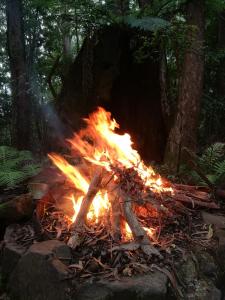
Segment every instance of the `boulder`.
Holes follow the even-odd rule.
[[[101,280],[100,282],[92,283],[86,283],[82,285],[76,294],[74,299],[85,300],[115,300],[119,299],[128,300],[149,300],[147,299],[155,300],[159,299],[161,300],[166,299],[167,291],[167,277],[162,273],[157,271],[150,274],[140,276],[132,277],[125,277],[115,281],[111,281]]]
[[[70,299],[71,288],[69,279],[70,277],[70,272],[67,266],[61,261],[69,261],[71,257],[70,249],[62,242],[54,240],[50,240],[34,244],[30,247],[26,254],[21,257],[10,277],[8,285],[10,296],[12,300],[61,300],[65,300]]]

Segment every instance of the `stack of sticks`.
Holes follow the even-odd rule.
[[[172,189],[172,193],[166,189],[156,193],[144,184],[138,173],[133,168],[125,169],[112,168],[112,174],[110,174],[98,166],[89,186],[88,192],[84,198],[79,212],[74,223],[72,224],[70,229],[71,235],[67,245],[74,249],[79,245],[80,238],[85,231],[86,217],[93,200],[100,189],[107,189],[111,205],[111,216],[110,221],[113,240],[117,243],[121,243],[122,231],[121,233],[122,224],[125,220],[129,226],[136,244],[144,253],[151,257],[153,255],[161,257],[160,252],[152,244],[146,232],[139,221],[137,211],[137,207],[143,207],[152,208],[160,213],[168,216],[173,215],[179,210],[185,209],[182,203],[187,204],[192,208],[199,207],[218,209],[219,207],[212,199],[210,192],[207,188],[203,187],[190,186],[178,184],[169,184]]]

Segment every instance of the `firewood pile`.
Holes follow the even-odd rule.
[[[162,260],[164,266],[169,260],[169,255],[175,244],[195,242],[202,243],[204,247],[211,241],[207,238],[208,230],[204,230],[205,235],[198,237],[199,227],[198,220],[199,208],[206,208],[217,209],[218,205],[212,200],[208,188],[175,184],[171,184],[165,181],[168,190],[158,193],[154,193],[143,184],[138,174],[133,170],[129,169],[119,170],[115,168],[115,174],[117,174],[117,180],[113,181],[113,175],[109,179],[109,174],[99,167],[92,179],[87,193],[83,200],[82,205],[74,222],[56,204],[54,197],[55,192],[50,190],[39,202],[36,210],[41,228],[48,239],[56,238],[65,241],[73,250],[74,262],[70,267],[75,273],[78,278],[83,279],[93,276],[100,276],[104,278],[117,278],[120,274],[128,276],[150,272],[152,267],[160,265]],[[103,189],[109,189],[111,207],[110,211],[96,222],[87,221],[87,215],[95,195]],[[56,190],[65,188],[67,194],[69,182],[65,182],[61,186],[57,186]],[[172,186],[173,192],[168,189]]]
[[[196,217],[199,208],[215,209],[219,208],[211,195],[210,190],[204,187],[197,187],[170,183],[154,172],[151,167],[146,167],[136,150],[131,147],[131,141],[129,136],[115,133],[116,122],[112,120],[110,114],[99,108],[97,112],[93,113],[86,121],[87,127],[77,134],[69,141],[71,146],[71,155],[63,157],[53,153],[48,156],[65,177],[65,181],[60,185],[54,186],[54,192],[50,187],[48,193],[38,202],[37,211],[37,216],[40,227],[49,238],[57,238],[65,241],[74,250],[75,263],[71,266],[80,277],[88,277],[96,273],[116,277],[118,273],[129,275],[148,272],[153,262],[160,262],[176,240],[189,240],[187,232],[190,232],[190,215]],[[59,206],[60,201],[66,205],[66,210]],[[54,196],[58,194],[62,195],[59,202]]]

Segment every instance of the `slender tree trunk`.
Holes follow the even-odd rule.
[[[217,74],[217,86],[218,96],[222,98],[225,98],[225,54],[224,57],[221,59],[219,68]],[[218,27],[218,49],[225,52],[225,9],[223,12],[219,14]]]
[[[197,145],[197,137],[198,119],[203,86],[203,76],[204,62],[203,49],[204,27],[204,0],[193,0],[188,2],[187,7],[187,23],[190,27],[187,34],[188,47],[184,56],[184,61],[179,84],[178,107],[174,123],[170,132],[165,157],[165,161],[173,171],[177,171],[181,162],[185,161],[185,153],[182,149],[187,148],[195,153]]]
[[[69,68],[73,61],[72,48],[72,36],[71,36],[67,33],[65,33],[63,40],[63,75],[65,76],[67,73],[69,69]]]
[[[10,64],[11,76],[12,88],[13,110],[13,127],[12,140],[14,145],[19,149],[29,149],[31,145],[30,137],[31,125],[31,106],[29,86],[27,75],[27,70],[25,50],[24,33],[23,29],[22,10],[22,5],[21,0],[7,0],[6,3],[7,25],[7,41]]]

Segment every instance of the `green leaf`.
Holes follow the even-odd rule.
[[[41,170],[40,164],[27,164],[29,165],[25,165],[23,168],[23,172],[27,175],[25,176],[30,177],[37,175]]]
[[[33,176],[37,175],[41,169],[41,165],[35,161],[31,152],[29,151],[19,151],[14,148],[5,146],[0,146],[0,186],[9,187],[11,188]]]
[[[0,146],[0,162],[4,162],[12,158],[15,158],[18,154],[18,150],[14,149],[16,148],[5,146]]]
[[[155,17],[146,17],[138,18],[134,16],[128,16],[127,18],[126,16],[124,20],[126,24],[127,24],[131,27],[138,28],[144,30],[151,31],[155,31],[167,28],[170,24],[169,22],[161,18]]]
[[[9,170],[6,172],[0,171],[0,186],[13,187],[17,185],[19,183],[25,180],[25,175],[22,171],[14,170]]]

